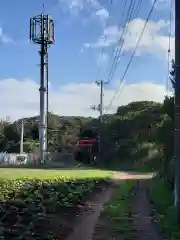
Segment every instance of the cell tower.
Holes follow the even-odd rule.
[[[54,37],[54,23],[52,19],[48,14],[46,16],[43,12],[42,14],[34,17],[30,19],[30,39],[33,43],[41,45],[40,46],[40,86],[39,90],[40,94],[40,119],[39,130],[40,152],[40,159],[41,163],[45,163],[45,155],[47,151],[48,142],[47,141],[47,136],[48,130],[47,132],[48,125],[47,127],[48,109],[48,47],[52,44],[53,44],[55,40]],[[46,69],[46,76],[45,75],[45,67]]]

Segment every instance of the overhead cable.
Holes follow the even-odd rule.
[[[128,29],[128,22],[132,19],[133,19],[139,14],[140,8],[142,4],[142,0],[139,0],[135,6],[136,1],[131,0],[129,4],[129,7],[127,12],[126,19],[124,23],[123,30],[121,34],[120,39],[119,38],[118,43],[114,50],[112,55],[113,59],[109,73],[107,78],[107,82],[109,82],[111,81],[113,77],[118,64],[119,64],[120,60],[120,56],[124,45],[124,36],[126,33]],[[118,46],[119,44],[120,46],[119,48]]]
[[[154,9],[155,5],[157,1],[158,0],[154,0],[154,1],[150,10],[147,17],[143,28],[136,44],[134,50],[128,63],[125,70],[120,82],[113,96],[113,97],[110,102],[106,110],[107,111],[111,108],[113,100],[114,100],[117,95],[122,84],[125,78],[127,73],[128,73],[129,68],[134,57],[139,46],[139,44],[141,40],[145,30],[148,22],[149,22],[151,15]]]

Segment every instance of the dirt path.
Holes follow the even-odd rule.
[[[91,201],[86,202],[84,211],[77,217],[75,226],[74,227],[74,231],[65,239],[68,240],[91,240],[95,226],[97,222],[101,212],[103,210],[103,206],[105,202],[106,202],[110,199],[112,190],[109,186],[108,188],[104,189],[103,190],[101,193],[99,193],[90,200]]]
[[[112,192],[112,188],[108,187],[103,189],[103,191],[95,196],[85,204],[85,208],[79,216],[77,216],[75,225],[71,234],[65,240],[92,240],[93,233],[96,225],[98,223],[98,219],[103,209],[104,204],[110,199]],[[144,240],[159,240],[153,231],[150,225],[148,218],[148,214],[145,197],[144,192],[140,190],[137,193],[134,205],[133,211],[133,215],[134,223],[138,231],[139,236],[139,240],[143,239]],[[141,174],[135,173],[119,172],[115,172],[113,179],[114,184],[119,183],[126,179],[148,179],[152,178],[153,174]],[[150,232],[153,232],[154,235],[150,235]],[[146,227],[149,228],[146,233]]]
[[[141,180],[140,182],[139,180],[135,191],[135,197],[132,212],[132,216],[135,227],[137,231],[138,239],[141,240],[159,240],[161,239],[158,234],[157,231],[156,227],[152,219],[150,212],[150,205],[149,201],[147,197],[146,188],[147,190],[147,184],[146,180]]]

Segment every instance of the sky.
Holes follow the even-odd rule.
[[[29,42],[29,19],[41,13],[44,5],[44,11],[49,14],[53,18],[55,25],[55,43],[49,47],[49,110],[56,114],[61,115],[92,116],[96,117],[99,113],[91,109],[91,105],[98,105],[100,89],[94,82],[101,79],[105,81],[109,80],[109,84],[105,85],[104,94],[104,109],[105,111],[111,100],[123,75],[124,71],[133,52],[146,20],[148,13],[151,9],[153,0],[143,0],[140,10],[138,15],[133,15],[131,19],[125,24],[122,20],[122,16],[125,0],[113,0],[111,10],[109,13],[109,0],[44,0],[34,1],[12,0],[1,1],[0,13],[0,118],[5,120],[6,116],[12,120],[23,117],[33,116],[39,114],[39,91],[40,73],[39,64],[40,60],[39,53],[39,45]],[[170,22],[170,0],[157,0],[155,8],[147,25],[136,53],[131,64],[128,72],[117,95],[114,99],[108,113],[115,112],[118,106],[127,104],[133,101],[150,100],[159,102],[163,102],[165,91],[165,84],[167,80],[168,68],[168,49]],[[108,77],[111,65],[111,58],[114,50],[118,50],[122,45],[122,49],[116,70],[110,79]],[[171,49],[171,54],[170,58],[174,58],[174,47],[173,22],[172,26]]]

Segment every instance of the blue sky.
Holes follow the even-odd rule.
[[[108,0],[51,0],[27,1],[19,0],[13,1],[7,0],[1,3],[0,14],[0,46],[1,50],[0,58],[1,62],[0,73],[0,85],[4,84],[11,80],[15,80],[13,84],[9,84],[13,91],[12,85],[21,82],[29,84],[29,81],[34,84],[39,84],[39,69],[36,65],[39,63],[38,46],[29,42],[29,18],[41,13],[43,4],[45,5],[45,11],[51,15],[55,23],[55,34],[56,42],[49,50],[49,76],[53,99],[60,95],[64,90],[69,91],[70,86],[79,89],[79,86],[86,86],[90,91],[89,84],[93,83],[96,79],[98,69],[100,69],[100,77],[106,80],[111,52],[117,45],[118,40],[122,31],[122,23],[119,25],[125,0],[113,0],[112,9],[109,19],[109,26],[106,32],[108,47],[104,46],[104,57],[100,59],[103,43],[102,41],[105,24],[108,16]],[[147,26],[147,31],[140,45],[138,55],[134,58],[126,79],[126,84],[137,84],[147,82],[160,85],[163,84],[167,76],[167,49],[168,37],[169,5],[164,3],[157,5],[151,17],[151,24]],[[137,39],[137,35],[142,28],[143,24],[152,5],[152,0],[144,0],[140,12],[136,18],[132,19],[129,24],[129,30],[124,38],[124,46],[118,69],[106,90],[114,88],[123,74],[126,65],[132,53]],[[38,107],[31,111],[24,113],[22,109],[27,107],[18,105],[19,110],[16,110],[16,114],[12,114],[11,104],[7,103],[6,110],[3,115],[12,115],[12,118],[24,115],[31,115],[38,111]],[[75,115],[92,115],[88,112],[89,107],[81,106],[83,109],[74,112]],[[53,103],[52,110],[60,114],[71,115],[70,110],[67,112],[57,110]],[[26,103],[31,106],[38,105],[38,89],[36,90],[37,102]],[[88,105],[94,99],[93,94],[88,99]],[[107,92],[108,98],[107,103],[113,93]],[[82,106],[82,100],[79,99],[79,93],[75,91]],[[116,105],[119,105],[120,100],[117,100]],[[78,109],[75,104],[72,108]],[[69,106],[71,106],[71,100],[69,100]],[[57,94],[57,89],[61,90]],[[5,90],[8,88],[3,85]],[[97,102],[98,96],[95,97]],[[61,109],[65,108],[64,104]],[[62,101],[60,97],[58,101]]]

